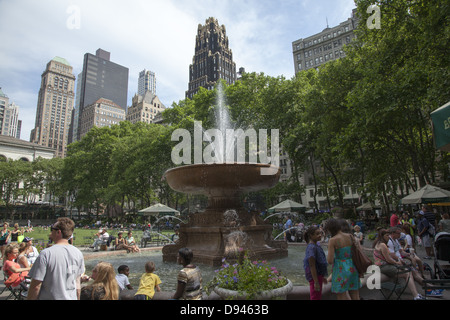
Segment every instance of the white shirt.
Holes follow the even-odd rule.
[[[390,253],[395,253],[396,256],[400,259],[402,259],[401,255],[399,250],[400,250],[401,247],[398,241],[391,238],[389,238],[388,245],[387,243]]]
[[[107,241],[109,237],[109,234],[107,232],[103,233],[102,235],[100,235],[99,239],[103,241]]]
[[[120,274],[115,275],[117,276],[115,277],[121,290],[124,290],[130,283],[128,277],[126,275],[122,274],[118,273]]]
[[[71,245],[58,245],[56,244],[43,250],[39,255],[28,274],[31,278],[42,282],[41,289],[38,298],[40,300],[77,300],[77,278],[81,276],[85,271],[84,259],[83,255],[79,249]]]
[[[39,254],[38,250],[33,246],[32,245],[33,252],[31,252],[26,255],[28,262],[30,265],[34,264]]]

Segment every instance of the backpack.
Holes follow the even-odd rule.
[[[431,224],[429,224],[429,227],[427,231],[429,235],[434,237],[436,233],[435,227]]]

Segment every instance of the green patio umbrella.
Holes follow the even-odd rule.
[[[156,204],[151,206],[147,208],[143,209],[137,212],[141,215],[148,216],[155,216],[164,215],[162,216],[169,215],[177,215],[175,216],[181,215],[179,211],[159,203]]]
[[[306,210],[306,206],[304,205],[291,200],[286,200],[268,209],[269,214],[270,213],[275,212],[280,212],[287,211],[285,212],[295,211],[299,211]]]
[[[448,103],[439,108],[431,113],[431,115],[435,148],[443,151],[450,152],[450,101]]]

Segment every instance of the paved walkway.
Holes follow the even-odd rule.
[[[380,300],[384,299],[381,293],[377,290],[370,290],[364,287],[361,291],[361,295],[363,298],[370,299]],[[424,259],[426,252],[424,247],[418,245],[416,248],[416,253],[422,261],[422,262],[428,264],[434,271],[434,259]],[[450,300],[450,289],[448,289],[443,291],[443,296],[438,298],[428,297],[427,296],[427,300]],[[402,300],[412,300],[413,298],[409,290],[407,288],[401,297]],[[416,280],[415,284],[418,291],[421,295],[424,295],[424,290],[420,284]],[[365,240],[364,247],[370,250],[373,242],[369,240]],[[426,279],[430,279],[429,274],[425,273]],[[448,261],[446,264],[448,265]]]

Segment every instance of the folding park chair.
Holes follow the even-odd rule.
[[[25,276],[25,280],[21,282],[18,286],[14,287],[13,288],[10,284],[8,287],[5,283],[5,286],[1,293],[2,295],[7,289],[9,293],[9,296],[5,299],[8,300],[14,298],[13,300],[22,300],[26,299],[28,293],[28,289],[30,281],[30,278],[26,277]],[[4,271],[4,280],[5,282],[8,278],[7,274]]]
[[[388,301],[395,292],[396,298],[397,296],[396,300],[400,300],[401,295],[402,295],[406,288],[410,277],[411,277],[411,271],[410,267],[406,266],[396,266],[397,270],[397,275],[385,282],[382,282],[380,290],[383,296]],[[406,279],[400,276],[400,275],[409,273]]]

